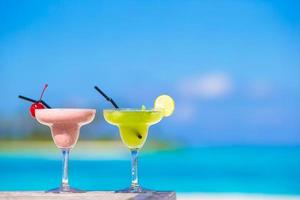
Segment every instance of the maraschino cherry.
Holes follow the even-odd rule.
[[[38,101],[32,104],[30,108],[30,112],[32,117],[35,118],[35,110],[38,109],[44,109],[45,107],[45,106],[41,101],[44,93],[48,86],[48,84],[45,84],[44,88]]]

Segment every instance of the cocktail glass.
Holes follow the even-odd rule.
[[[57,147],[62,150],[63,158],[63,163],[62,182],[60,187],[47,191],[48,192],[60,193],[67,192],[83,192],[82,190],[71,188],[68,181],[68,166],[69,154],[70,150],[74,147],[79,137],[80,131],[81,126],[85,125],[91,122],[94,118],[96,113],[96,109],[38,109],[34,112],[36,113],[36,118],[40,123],[48,126],[51,130],[53,140]]]
[[[118,127],[119,129],[120,135],[123,142],[130,150],[131,154],[131,183],[130,187],[123,190],[117,191],[120,192],[138,193],[143,192],[150,192],[150,190],[146,190],[141,187],[138,182],[138,175],[137,171],[138,159],[138,152],[143,146],[147,138],[148,132],[148,128],[152,125],[157,123],[161,120],[163,116],[163,112],[156,110],[120,109],[109,109],[103,111],[104,119],[109,123]]]

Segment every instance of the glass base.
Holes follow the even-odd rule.
[[[133,186],[123,189],[119,190],[118,190],[115,192],[120,193],[151,193],[155,192],[155,191],[143,188],[139,186],[131,187]]]
[[[46,191],[46,193],[83,193],[86,191],[70,187],[59,187],[57,188],[56,188]]]

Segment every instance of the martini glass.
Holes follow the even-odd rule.
[[[53,140],[57,147],[62,150],[63,158],[63,163],[62,182],[60,187],[47,191],[48,192],[60,193],[69,192],[83,192],[82,190],[71,188],[68,181],[68,166],[69,154],[70,150],[74,147],[79,137],[80,131],[81,126],[85,125],[91,122],[94,118],[96,113],[96,109],[68,109],[62,108],[64,109],[36,109],[35,113],[36,113],[36,120],[42,124],[49,126],[51,130]]]
[[[163,112],[158,110],[132,109],[109,109],[103,111],[104,119],[109,123],[118,127],[119,129],[120,135],[123,142],[129,149],[131,153],[131,183],[130,187],[123,190],[117,192],[141,193],[146,192],[151,192],[150,190],[146,190],[141,187],[138,182],[138,175],[137,171],[138,159],[138,155],[139,151],[143,146],[147,138],[148,132],[148,128],[152,125],[158,123],[163,117]]]

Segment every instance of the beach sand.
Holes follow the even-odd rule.
[[[292,196],[278,195],[274,195],[254,194],[228,194],[216,194],[196,193],[178,193],[177,196],[177,200],[300,200],[300,196]]]

